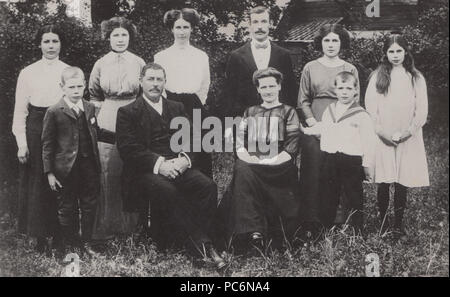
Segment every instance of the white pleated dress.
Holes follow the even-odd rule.
[[[390,136],[408,130],[413,134],[410,138],[396,147],[386,145],[378,137],[376,144],[375,171],[375,183],[398,183],[408,187],[418,187],[429,186],[429,176],[426,155],[423,138],[422,127],[426,123],[428,112],[428,102],[426,81],[421,74],[412,84],[411,75],[402,67],[392,69],[390,86],[387,95],[379,94],[376,90],[376,72],[371,78],[365,95],[366,108],[374,121],[376,131],[383,131]]]

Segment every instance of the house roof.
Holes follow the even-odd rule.
[[[296,24],[290,29],[288,31],[286,37],[283,41],[290,42],[310,42],[314,40],[314,38],[321,27],[328,24],[336,24],[343,20],[343,17],[324,17],[320,18],[316,18],[315,20],[303,22]]]

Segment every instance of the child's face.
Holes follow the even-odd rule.
[[[348,79],[348,80],[344,82],[339,78],[336,81],[335,92],[337,96],[339,102],[346,104],[352,103],[355,100],[357,91],[354,85],[355,83],[354,79]]]
[[[281,89],[281,88],[280,84],[276,81],[275,77],[266,77],[258,79],[259,85],[257,88],[258,93],[260,94],[263,101],[267,103],[271,103],[278,100],[279,98],[279,93]]]
[[[396,43],[395,43],[391,45],[387,51],[387,57],[390,63],[394,66],[399,66],[403,64],[405,57],[405,50],[401,46]]]
[[[62,88],[65,95],[71,102],[75,103],[82,99],[85,86],[84,78],[82,77],[73,77],[75,78],[70,78],[66,80],[64,85],[62,85]]]

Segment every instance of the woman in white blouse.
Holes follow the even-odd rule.
[[[206,53],[190,44],[190,37],[193,30],[200,20],[200,16],[196,10],[189,8],[185,8],[181,10],[171,10],[165,13],[163,21],[165,26],[170,29],[174,37],[174,44],[168,48],[157,53],[154,57],[154,61],[165,69],[166,75],[166,83],[165,87],[168,99],[183,103],[187,114],[193,119],[194,109],[199,109],[204,119],[207,115],[207,111],[205,105],[208,94],[210,83],[209,59]],[[200,170],[208,176],[212,177],[211,160],[211,156],[203,152],[199,157],[197,164]]]
[[[109,20],[103,21],[101,25],[103,37],[110,42],[111,51],[97,61],[92,70],[89,81],[89,89],[91,100],[99,110],[98,115],[98,125],[111,131],[115,131],[117,112],[119,108],[134,101],[139,91],[139,75],[145,63],[143,59],[128,51],[129,44],[134,41],[136,30],[132,23],[123,17],[114,17]],[[101,192],[93,238],[99,240],[108,239],[119,233],[131,233],[135,227],[137,222],[137,215],[122,212],[121,185],[122,162],[115,145],[99,142],[99,151],[102,168],[101,179]]]
[[[20,72],[17,83],[14,114],[13,118],[12,131],[16,139],[18,150],[17,154],[20,164],[19,205],[19,232],[38,238],[36,248],[39,252],[45,252],[47,245],[47,237],[57,235],[56,200],[49,187],[43,171],[42,158],[41,135],[43,118],[48,107],[58,102],[62,96],[60,85],[62,71],[69,66],[59,59],[63,35],[54,25],[46,25],[39,30],[36,36],[36,41],[42,52],[42,58],[36,62],[26,67]]]

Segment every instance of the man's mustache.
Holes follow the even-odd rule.
[[[266,33],[266,31],[261,29],[260,29],[255,32],[256,33]]]

